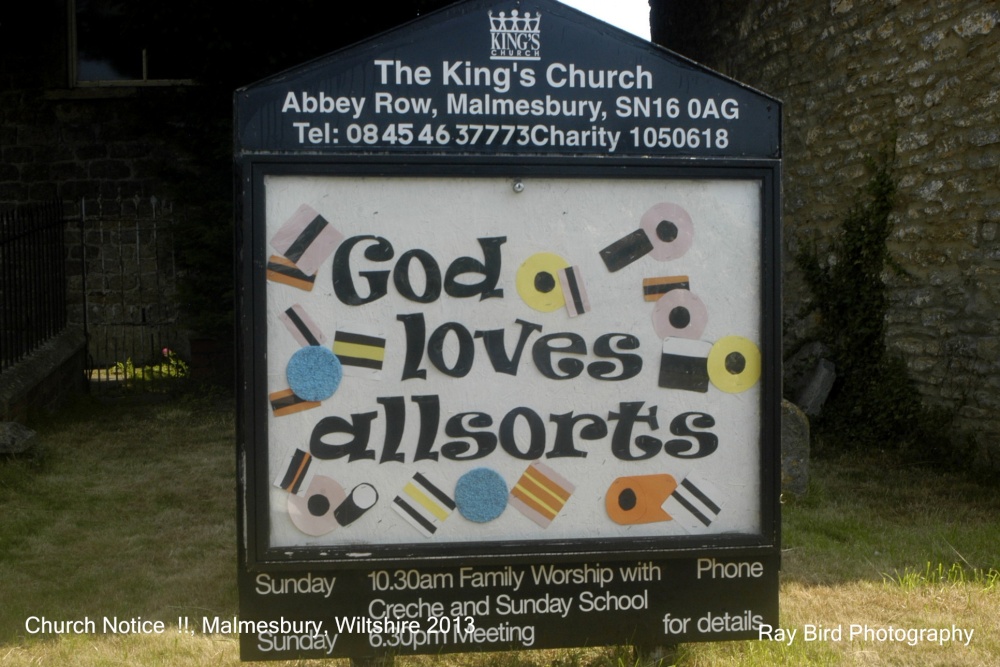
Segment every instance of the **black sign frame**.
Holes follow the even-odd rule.
[[[243,659],[266,659],[563,647],[629,642],[647,646],[684,641],[756,638],[756,624],[777,623],[780,558],[781,228],[780,102],[548,0],[531,4],[638,52],[640,59],[661,58],[673,63],[685,85],[704,86],[702,79],[717,80],[721,90],[735,89],[755,102],[756,115],[743,128],[761,132],[764,140],[733,151],[702,155],[694,151],[633,150],[606,155],[597,150],[545,150],[446,145],[398,146],[325,143],[319,146],[289,144],[275,112],[281,90],[292,90],[298,77],[312,82],[340,58],[354,68],[384,47],[396,54],[412,46],[420,24],[433,27],[491,7],[485,0],[466,0],[400,29],[240,91],[236,95],[237,274],[238,488],[237,494],[238,574],[242,621],[264,625],[240,627]],[[269,466],[266,292],[265,177],[366,177],[390,183],[397,178],[501,178],[530,184],[532,179],[599,179],[608,186],[635,181],[740,181],[760,184],[760,348],[763,359],[759,407],[758,534],[673,535],[598,540],[582,538],[439,544],[365,544],[363,549],[320,547],[271,547],[269,540],[270,494],[274,472]],[[486,619],[496,626],[480,635],[452,631],[443,635],[385,633],[382,627],[345,635],[289,634],[277,622],[323,619],[329,627],[347,617],[375,616],[387,606],[401,611],[414,599],[407,579],[446,580],[502,568],[515,578],[540,568],[565,566],[595,571],[620,567],[622,578],[613,584],[615,604],[636,604],[613,617],[583,613],[584,601],[596,611],[605,591],[586,579],[556,589],[573,597],[562,616],[573,621],[552,626],[543,610],[521,616],[544,627],[544,636],[529,642],[503,630],[507,618],[499,605],[513,603],[503,588],[488,590]],[[445,610],[482,603],[457,590],[420,590],[420,603],[440,602]],[[628,568],[657,573],[657,582],[625,583]],[[549,601],[550,594],[537,580],[523,589]],[[329,600],[337,579],[336,604]],[[271,581],[283,581],[280,595]],[[682,615],[686,624],[671,626]],[[698,124],[687,131],[707,131]]]
[[[694,165],[673,160],[541,159],[500,160],[485,158],[445,161],[431,156],[405,160],[354,156],[333,161],[328,158],[247,159],[238,164],[248,227],[243,229],[244,241],[251,239],[250,258],[241,260],[241,284],[254,286],[249,292],[241,292],[240,333],[252,331],[253,358],[241,354],[242,386],[252,390],[242,401],[255,407],[242,415],[240,470],[247,489],[254,493],[241,495],[241,545],[246,545],[245,561],[251,570],[307,564],[313,567],[335,562],[338,567],[363,567],[406,559],[445,563],[455,560],[493,562],[500,553],[503,560],[527,562],[543,553],[549,558],[573,560],[585,555],[615,558],[665,554],[704,547],[751,553],[776,549],[780,542],[780,365],[766,364],[762,376],[761,434],[761,532],[759,536],[736,535],[632,538],[587,545],[578,541],[551,541],[542,553],[537,542],[516,541],[448,547],[446,555],[433,545],[383,545],[373,554],[360,558],[333,555],[326,547],[270,548],[267,542],[267,491],[270,481],[266,457],[267,386],[265,372],[255,372],[266,353],[264,310],[265,279],[262,268],[266,262],[263,218],[264,175],[401,177],[410,176],[441,178],[460,176],[505,177],[515,180],[542,177],[627,179],[728,179],[761,182],[761,260],[763,269],[761,314],[762,352],[765,358],[780,358],[780,276],[776,272],[780,264],[779,195],[780,165],[777,161],[720,160]],[[252,341],[243,341],[240,346],[244,351]]]

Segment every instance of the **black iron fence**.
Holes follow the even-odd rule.
[[[66,255],[64,234],[65,220],[62,203],[55,201],[43,204],[20,206],[10,211],[0,213],[0,373],[17,363],[64,329],[67,323],[66,294]]]
[[[88,376],[91,391],[103,394],[166,391],[188,376],[188,363],[181,358],[187,355],[177,349],[183,339],[178,322],[176,283],[177,272],[174,257],[174,231],[172,211],[154,198],[80,202],[79,250],[72,253],[83,258],[82,295],[82,317],[88,340]]]

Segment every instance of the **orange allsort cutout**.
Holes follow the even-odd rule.
[[[607,514],[615,522],[622,525],[631,525],[667,521],[673,518],[661,507],[677,486],[676,480],[670,474],[655,474],[651,475],[619,477],[609,487],[605,500]]]

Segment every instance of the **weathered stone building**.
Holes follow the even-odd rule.
[[[665,0],[653,0],[653,40],[784,100],[784,199],[786,351],[807,334],[809,322],[794,319],[801,303],[810,296],[793,258],[799,248],[816,246],[827,263],[838,260],[827,252],[839,222],[868,175],[864,161],[887,146],[896,154],[892,173],[899,185],[889,251],[906,273],[884,275],[892,296],[888,338],[891,349],[902,353],[926,403],[955,411],[955,426],[971,436],[993,465],[1000,463],[1000,79],[1000,9],[995,2],[979,0],[764,0],[753,2],[718,0],[693,7]]]

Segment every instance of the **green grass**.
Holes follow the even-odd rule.
[[[887,581],[894,583],[905,589],[912,589],[922,586],[929,586],[945,584],[962,585],[970,585],[980,587],[984,591],[990,591],[1000,585],[1000,571],[994,568],[987,570],[975,568],[971,570],[959,563],[952,563],[950,567],[945,567],[943,563],[938,563],[935,568],[929,561],[924,570],[906,568],[901,572],[897,572],[886,576]]]
[[[237,611],[235,535],[235,465],[232,405],[213,396],[191,396],[147,405],[108,404],[86,400],[37,426],[39,444],[30,456],[0,460],[0,665],[191,665],[239,665],[237,641],[232,636],[180,636],[174,629],[177,616],[233,616]],[[807,625],[830,628],[851,623],[911,628],[958,626],[976,631],[970,646],[849,641],[733,642],[682,645],[677,663],[685,667],[800,665],[896,665],[989,666],[1000,664],[1000,503],[995,488],[957,475],[856,457],[814,463],[809,496],[784,505],[781,625],[803,632]],[[640,663],[628,647],[397,658],[397,665],[419,667],[442,664],[481,667],[637,667]],[[110,616],[164,620],[170,630],[163,635],[26,635],[25,618],[34,615],[58,620]],[[343,661],[262,664],[349,664]]]
[[[24,618],[34,615],[68,618],[112,614],[168,620],[195,610],[229,611],[235,608],[234,510],[235,480],[231,413],[203,410],[195,402],[114,409],[97,403],[80,404],[56,423],[38,425],[40,443],[31,457],[0,463],[0,513],[3,517],[0,542],[0,641],[10,641],[23,631]]]

